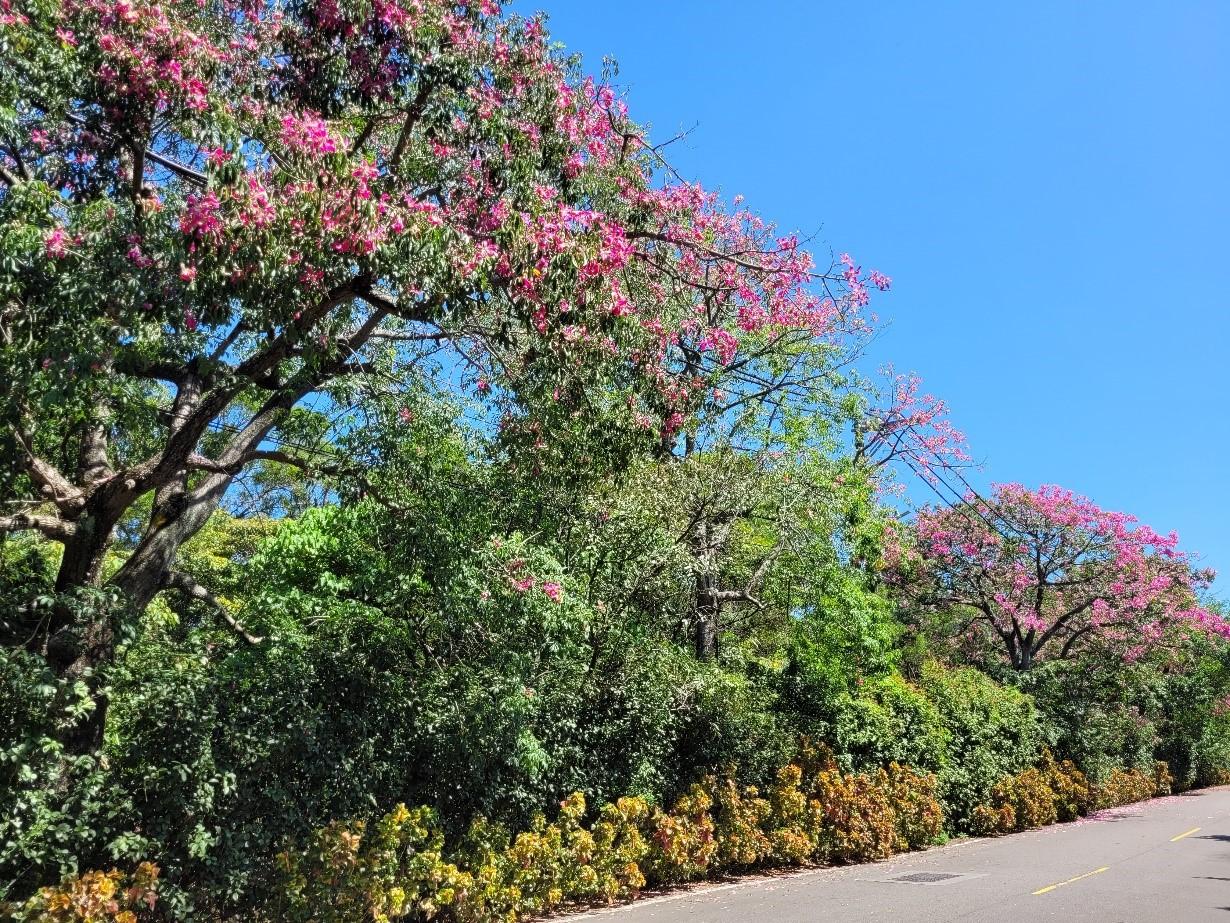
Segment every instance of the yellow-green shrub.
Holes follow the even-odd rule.
[[[899,851],[922,848],[935,842],[940,836],[944,822],[943,808],[938,796],[938,780],[934,774],[918,772],[892,761],[885,771],[885,781],[895,817],[896,836],[895,849]]]
[[[1047,783],[1047,777],[1040,769],[1032,767],[1014,775],[1005,777],[995,784],[991,791],[989,809],[998,816],[994,821],[986,812],[981,812],[979,818],[980,828],[993,823],[998,833],[1038,828],[1055,822],[1058,816],[1055,793]],[[1011,815],[1001,809],[1005,807],[1011,808]]]
[[[1169,764],[1165,761],[1159,760],[1154,762],[1154,797],[1168,795],[1172,793],[1175,780],[1169,769]]]
[[[735,869],[752,867],[762,862],[774,849],[764,829],[771,812],[770,802],[761,797],[756,787],[740,786],[729,774],[718,778],[708,777],[703,785],[711,794],[713,805],[714,834],[717,842],[717,862],[721,867]]]
[[[812,814],[818,826],[813,836],[818,844],[818,855],[826,861],[845,863],[867,861],[886,857],[892,853],[896,842],[896,819],[887,792],[887,782],[882,773],[876,777],[859,774],[844,775],[837,770],[825,770],[816,774],[812,782],[813,798],[819,809]]]
[[[776,779],[769,792],[770,811],[768,836],[771,843],[773,857],[779,861],[791,864],[800,864],[809,860],[817,850],[818,844],[815,834],[820,826],[812,811],[815,806],[817,818],[819,813],[819,805],[810,803],[802,787],[803,772],[800,766],[791,764],[778,771]]]
[[[681,796],[669,812],[654,811],[651,821],[652,832],[650,849],[647,858],[647,870],[650,880],[661,883],[670,883],[686,881],[701,877],[713,866],[717,853],[717,844],[711,811],[712,800],[700,784],[693,784],[685,795]]]
[[[1169,792],[1172,781],[1166,763],[1159,761],[1155,766],[1153,775],[1149,776],[1138,770],[1115,769],[1100,786],[1092,786],[1082,772],[1069,760],[1058,762],[1047,749],[1038,766],[1001,779],[991,790],[989,803],[975,807],[969,819],[970,831],[976,835],[990,836],[1039,827],[1058,821],[1069,821],[1086,814],[1095,807],[1099,809],[1131,803]]]
[[[648,813],[643,801],[628,798],[604,811],[591,830],[581,826],[587,807],[583,793],[574,793],[562,801],[557,819],[549,824],[541,813],[533,821],[530,829],[511,839],[504,829],[479,818],[471,827],[461,854],[472,885],[456,903],[452,914],[462,921],[512,920],[548,911],[568,902],[610,900],[621,894],[634,892],[645,884],[636,863],[645,851],[645,843],[635,825]]]
[[[1157,781],[1153,778],[1136,769],[1114,769],[1104,781],[1096,786],[1095,803],[1099,810],[1133,803],[1153,797],[1156,791]]]
[[[969,824],[971,833],[977,836],[996,836],[1013,832],[1016,828],[1015,812],[1011,805],[1006,804],[995,807],[984,804],[975,807],[971,813]]]
[[[428,919],[471,889],[470,876],[442,858],[443,837],[435,812],[423,806],[412,810],[400,805],[379,820],[370,834],[364,821],[334,822],[315,832],[305,851],[286,850],[277,857],[285,880],[280,919],[327,923],[363,919],[383,923],[415,913]]]
[[[1057,818],[1061,822],[1071,821],[1088,813],[1093,807],[1093,793],[1092,788],[1085,774],[1079,770],[1071,760],[1056,761],[1049,749],[1044,749],[1039,768],[1047,784],[1053,792]]]
[[[512,921],[516,919],[521,896],[518,889],[509,884],[506,863],[511,844],[509,832],[502,826],[480,816],[472,821],[455,858],[459,867],[464,868],[468,887],[459,892],[449,913],[461,923],[488,923],[492,921]]]
[[[570,904],[605,902],[634,895],[648,883],[667,884],[702,878],[718,870],[821,861],[844,863],[873,860],[936,842],[944,821],[936,776],[895,763],[873,773],[843,773],[828,747],[805,742],[796,761],[781,768],[766,792],[739,783],[730,772],[692,785],[667,812],[639,798],[624,798],[604,806],[587,826],[587,803],[581,792],[565,798],[553,823],[539,814],[527,830],[513,836],[505,829],[478,817],[449,862],[442,855],[443,837],[434,811],[400,806],[368,830],[362,821],[333,823],[317,831],[305,849],[281,854],[286,896],[275,919],[313,921],[429,919],[440,913],[455,923],[511,923]],[[975,806],[967,823],[975,835],[996,835],[1075,818],[1092,808],[1126,803],[1168,791],[1171,780],[1166,763],[1157,763],[1151,776],[1137,770],[1116,770],[1096,790],[1070,760],[1057,761],[1045,750],[1039,765],[997,781],[986,804]],[[71,893],[113,895],[120,885],[115,873],[92,873],[40,897],[48,907],[72,907]],[[111,916],[25,916],[18,919],[94,923],[137,923],[118,902]],[[150,900],[156,870],[146,876]]]
[[[66,878],[57,886],[43,888],[22,905],[10,908],[0,903],[0,917],[24,923],[135,923],[142,919],[150,919],[147,915],[156,905],[159,868],[150,862],[142,862],[130,875],[113,868],[110,872],[90,871]]]
[[[608,902],[618,898],[634,896],[646,883],[641,867],[649,850],[649,845],[641,830],[651,812],[644,798],[626,797],[603,806],[592,830],[595,847],[594,864],[599,880],[599,895]]]

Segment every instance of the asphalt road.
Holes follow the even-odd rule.
[[[939,848],[871,864],[748,879],[647,898],[624,906],[572,915],[571,921],[603,919],[603,923],[794,923],[889,921],[988,923],[1029,923],[1033,921],[1097,921],[1101,923],[1230,923],[1230,786],[1190,793],[1105,812],[1080,821],[997,839],[960,840]],[[924,880],[901,880],[923,872]]]

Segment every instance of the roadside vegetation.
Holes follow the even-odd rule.
[[[869,305],[892,281],[843,253],[823,262],[743,204],[682,180],[628,111],[611,74],[596,79],[549,41],[543,18],[508,15],[492,0],[307,0],[284,4],[207,0],[0,0],[0,914],[21,921],[517,921],[555,908],[628,899],[644,889],[765,868],[873,860],[963,834],[996,835],[1072,819],[1106,807],[1230,780],[1230,629],[1204,570],[1177,539],[1057,486],[972,489],[965,440],[915,375],[859,372],[875,324]],[[905,484],[935,500],[910,510]]]

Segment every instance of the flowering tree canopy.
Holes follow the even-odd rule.
[[[1198,594],[1214,577],[1211,571],[1194,570],[1190,557],[1179,549],[1176,534],[1161,535],[1126,514],[1104,511],[1084,497],[1051,485],[1033,491],[1016,484],[997,485],[989,501],[970,494],[962,505],[920,511],[911,541],[890,546],[888,560],[894,578],[914,590],[917,603],[965,613],[960,630],[965,639],[976,643],[990,636],[1016,670],[1025,670],[1046,658],[1065,658],[1087,650],[1103,649],[1133,660],[1165,639],[1174,629],[1188,627],[1230,638],[1230,624],[1199,605]]]
[[[3,531],[35,530],[64,545],[58,591],[97,585],[117,526],[132,537],[109,580],[137,612],[167,585],[208,600],[209,592],[173,569],[177,551],[203,524],[244,470],[267,464],[336,471],[294,437],[355,427],[354,406],[397,417],[389,398],[435,375],[482,401],[507,442],[543,452],[560,433],[602,438],[617,432],[665,445],[709,402],[719,381],[738,379],[751,391],[785,344],[832,344],[854,329],[869,289],[888,282],[848,260],[820,271],[798,242],[743,208],[673,176],[610,87],[584,77],[549,45],[541,20],[505,16],[493,0],[297,0],[285,4],[223,0],[0,0],[0,357],[5,471]],[[65,675],[87,674],[114,650],[110,622],[82,622],[63,606],[45,620],[33,641]]]

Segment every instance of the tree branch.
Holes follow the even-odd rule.
[[[0,518],[0,532],[38,531],[48,538],[63,542],[68,540],[76,531],[76,526],[57,517],[20,513],[14,515]]]
[[[183,593],[192,599],[203,602],[212,607],[233,631],[249,644],[255,646],[263,642],[264,638],[250,633],[239,621],[235,619],[221,602],[206,588],[188,575],[181,572],[172,571],[167,575],[166,587]]]

